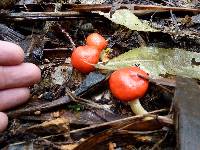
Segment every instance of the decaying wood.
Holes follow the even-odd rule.
[[[0,13],[1,19],[6,18],[11,18],[34,19],[44,19],[60,17],[68,18],[72,19],[74,18],[88,17],[88,14],[83,14],[83,12],[87,12],[98,11],[108,12],[112,9],[112,5],[106,5],[100,4],[102,5],[97,4],[89,5],[79,4],[81,5],[71,4],[63,4],[63,8],[67,9],[66,10],[58,12],[53,12],[55,11],[49,12],[30,12],[10,13]],[[121,4],[119,8],[126,8],[131,9],[134,13],[136,15],[144,15],[148,13],[169,11],[178,12],[188,12],[199,13],[200,11],[200,9],[190,8],[177,7],[163,6],[148,5],[130,4]],[[30,7],[35,4],[30,4],[32,5],[26,5],[26,7]],[[42,6],[45,7],[45,6],[46,5]]]
[[[120,5],[119,8],[126,8],[134,10],[149,10],[158,12],[161,11],[177,11],[188,12],[192,12],[196,13],[200,12],[200,10],[195,8],[177,7],[164,6],[156,5],[151,5],[133,4],[118,4]],[[113,5],[107,4],[62,4],[63,8],[62,8],[63,10],[83,12],[100,11],[108,12],[112,9]],[[55,4],[51,3],[52,4],[42,4],[42,6],[43,8],[50,5],[56,7],[54,6],[58,4],[59,3]],[[28,4],[26,5],[25,5],[28,9],[38,4]],[[17,6],[22,8],[25,6],[21,5],[19,5]]]
[[[178,77],[177,79],[177,83],[174,100],[175,100],[175,104],[176,108],[175,110],[176,114],[176,119],[175,117],[176,122],[177,140],[177,145],[178,149],[183,150],[195,150],[200,148],[200,118],[200,106],[200,89],[198,85],[195,80],[187,78]]]

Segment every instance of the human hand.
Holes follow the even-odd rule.
[[[7,42],[3,41],[0,41],[0,111],[4,111],[19,105],[27,101],[30,95],[30,91],[28,87],[39,81],[41,77],[41,73],[39,68],[35,65],[30,63],[23,63],[24,57],[24,53],[22,49],[18,46],[12,43]],[[0,112],[0,132],[1,132],[6,129],[8,122],[8,118],[6,114],[2,112]]]

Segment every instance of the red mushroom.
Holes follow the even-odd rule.
[[[145,77],[148,77],[148,74],[139,68],[137,67],[130,67],[126,68],[123,68],[116,71],[112,73],[109,80],[109,84],[112,95],[121,101],[125,102],[129,102],[129,104],[132,110],[136,115],[141,115],[149,113],[144,109],[140,103],[139,98],[141,98],[146,92],[148,88],[148,81],[143,78],[139,77],[138,74]]]
[[[99,52],[101,52],[108,44],[108,43],[104,37],[97,33],[93,33],[89,35],[86,39],[86,44],[89,46],[94,46],[98,48]]]
[[[80,46],[74,49],[72,54],[71,59],[72,66],[83,73],[88,73],[94,70],[95,68],[93,64],[97,64],[99,60],[99,56],[100,54],[97,48],[95,47],[89,46],[85,45],[87,46]]]

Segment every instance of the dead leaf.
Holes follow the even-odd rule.
[[[49,133],[53,134],[52,133],[56,134],[61,133],[67,133],[69,130],[69,123],[68,119],[64,118],[58,118],[50,121],[46,121],[41,124],[32,126],[25,130],[32,133],[41,134],[45,133],[45,134]]]
[[[200,53],[192,52],[176,48],[174,49],[170,49],[151,47],[139,47],[141,48],[136,48],[110,60],[106,65],[99,65],[99,64],[95,67],[102,69],[114,70],[120,68],[137,65],[148,73],[150,74],[151,78],[156,78],[162,75],[168,74],[181,76],[193,78],[200,79],[200,66],[198,65],[193,64],[194,60],[196,61],[194,62],[200,62]]]
[[[98,12],[101,16],[102,15],[107,18],[113,22],[117,24],[123,25],[128,28],[132,30],[148,32],[156,32],[160,31],[153,28],[148,25],[147,21],[142,21],[129,10],[127,9],[118,9],[120,10],[116,10],[114,14],[113,14],[111,18],[110,15],[111,17],[110,13]]]

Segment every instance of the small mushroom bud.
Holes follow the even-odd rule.
[[[128,102],[132,110],[136,115],[141,115],[149,113],[144,109],[140,103],[139,98],[143,96],[146,92],[148,88],[148,81],[143,78],[139,77],[138,74],[144,76],[144,77],[148,77],[148,74],[139,68],[137,67],[130,67],[126,68],[123,68],[116,71],[112,73],[109,80],[109,84],[112,95],[121,101],[126,102]]]
[[[89,35],[86,39],[86,44],[89,46],[95,46],[99,51],[100,52],[105,48],[107,48],[105,47],[109,44],[108,43],[104,37],[97,33],[93,33]]]

